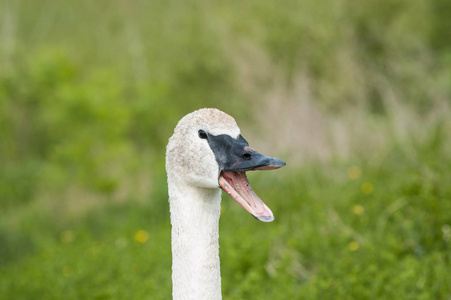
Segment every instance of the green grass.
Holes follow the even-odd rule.
[[[338,298],[347,299],[448,299],[451,295],[449,271],[451,267],[451,190],[449,172],[451,165],[440,148],[432,148],[421,163],[407,159],[398,149],[391,149],[380,162],[357,161],[353,165],[340,163],[329,166],[310,166],[298,171],[287,167],[278,171],[253,173],[250,178],[254,188],[272,209],[276,217],[275,223],[267,224],[257,222],[231,199],[224,194],[220,230],[220,247],[224,299],[334,299]],[[110,299],[170,298],[170,231],[167,198],[163,187],[144,204],[134,202],[112,205],[69,220],[58,220],[56,215],[31,212],[26,216],[19,217],[21,225],[11,231],[2,221],[1,236],[8,248],[2,247],[0,295],[5,298],[77,299],[81,298]],[[140,238],[135,235],[142,229],[149,235]],[[364,183],[370,183],[373,189],[364,188]],[[163,177],[157,180],[164,186]]]

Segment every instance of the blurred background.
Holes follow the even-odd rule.
[[[288,166],[273,172],[250,172],[249,177],[255,191],[274,212],[276,221],[267,225],[256,221],[225,194],[219,232],[223,295],[225,299],[451,299],[451,4],[448,0],[408,0],[238,1],[216,2],[208,1],[0,0],[0,299],[169,299],[171,295],[171,264],[169,211],[164,161],[165,147],[179,118],[201,107],[216,107],[235,117],[243,134],[253,148],[286,161]]]

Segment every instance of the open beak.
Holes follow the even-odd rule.
[[[258,220],[265,222],[272,222],[274,219],[273,213],[269,208],[256,194],[253,190],[248,181],[245,172],[226,172],[222,171],[219,178],[219,183],[222,189],[230,195],[234,199],[245,209]]]
[[[274,215],[268,206],[259,198],[250,185],[246,175],[246,170],[268,170],[280,168],[286,163],[279,159],[267,157],[260,154],[259,162],[248,161],[236,164],[236,172],[230,167],[226,172],[225,170],[221,171],[219,178],[219,184],[224,191],[226,192],[254,217],[263,222],[272,222],[274,219]]]
[[[221,188],[227,193],[252,215],[257,219],[263,222],[273,222],[274,216],[269,208],[256,194],[250,185],[245,172],[255,170],[272,170],[285,166],[285,162],[276,158],[265,156],[252,149],[240,134],[235,140],[229,136],[221,135],[217,136],[209,135],[209,143],[215,155],[220,168],[220,172],[218,182]]]

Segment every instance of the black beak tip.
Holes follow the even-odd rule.
[[[268,223],[274,221],[274,216],[258,216],[252,215],[255,219],[260,221],[263,222]]]
[[[274,158],[273,166],[279,168],[285,166],[286,164],[283,160],[276,158]]]
[[[276,158],[270,157],[268,163],[267,161],[266,167],[270,169],[277,169],[282,167],[286,165],[286,164],[283,160]]]
[[[257,167],[250,169],[253,170],[272,170],[280,168],[286,165],[287,164],[283,161],[277,158],[269,157],[265,157]]]

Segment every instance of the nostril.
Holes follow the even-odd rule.
[[[249,159],[253,156],[249,153],[244,153],[243,156],[243,158],[248,159]]]

